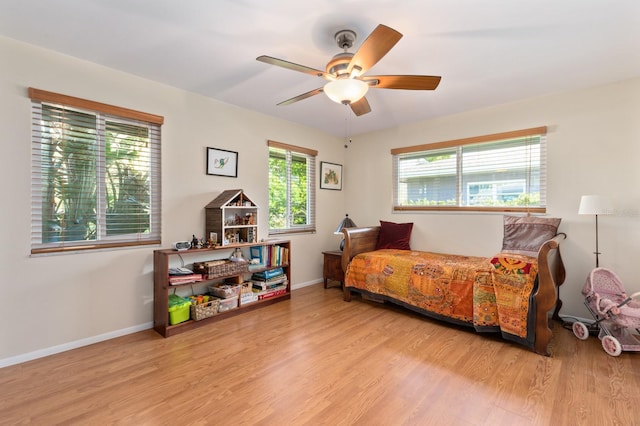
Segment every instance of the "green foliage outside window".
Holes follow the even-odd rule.
[[[42,190],[42,242],[99,240],[99,224],[103,216],[107,235],[116,235],[147,232],[149,228],[150,188],[148,158],[149,137],[147,128],[118,122],[105,122],[104,127],[104,154],[100,151],[98,138],[100,122],[95,115],[44,105],[43,110],[44,125],[48,130],[43,140],[41,166],[43,179]],[[100,173],[97,164],[104,164],[104,175]],[[105,195],[103,200],[99,200],[100,193]]]
[[[106,180],[107,207],[106,211],[107,235],[131,234],[148,232],[150,223],[150,183],[148,166],[143,165],[140,157],[142,152],[148,159],[147,148],[149,143],[148,132],[146,128],[118,123],[107,123],[106,152]]]
[[[483,200],[482,205],[488,207],[523,207],[535,205],[539,205],[540,201],[540,193],[532,193],[530,194],[520,194],[515,198],[508,200]],[[410,200],[405,204],[408,206],[456,206],[456,199],[444,200],[431,200],[424,198],[426,199],[414,200]]]
[[[284,229],[286,226],[287,200],[286,157],[276,156],[270,154],[269,159],[269,225],[270,229]]]
[[[289,229],[310,224],[308,208],[308,166],[306,157],[280,149],[271,148],[269,152],[269,227],[273,230]]]

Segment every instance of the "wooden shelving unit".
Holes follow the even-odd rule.
[[[286,300],[291,298],[291,245],[289,240],[269,240],[257,243],[232,244],[225,246],[212,248],[194,249],[179,251],[171,249],[154,250],[154,329],[165,338],[198,327],[255,309]],[[240,306],[199,321],[190,320],[170,326],[168,310],[168,297],[171,292],[184,286],[205,285],[229,278],[238,277],[239,283],[244,278],[244,274],[235,274],[201,282],[175,285],[169,285],[169,267],[181,266],[180,261],[194,259],[198,261],[211,255],[207,260],[222,259],[228,258],[231,252],[236,248],[247,249],[243,250],[245,257],[249,258],[249,247],[279,246],[286,248],[289,254],[287,263],[279,265],[266,264],[261,270],[267,270],[282,267],[287,277],[286,293]],[[259,270],[252,270],[248,275]]]

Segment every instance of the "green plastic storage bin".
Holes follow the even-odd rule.
[[[189,320],[190,316],[190,307],[191,303],[189,300],[174,294],[170,294],[168,303],[169,321],[170,325],[173,325]]]

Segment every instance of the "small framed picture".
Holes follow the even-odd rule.
[[[206,157],[206,165],[207,169],[206,173],[209,175],[237,177],[238,157],[238,152],[208,147]]]
[[[320,179],[320,189],[342,190],[342,165],[326,162],[321,162]]]

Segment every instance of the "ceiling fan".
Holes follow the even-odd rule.
[[[356,34],[353,30],[340,30],[335,35],[335,41],[344,51],[334,56],[326,66],[326,72],[316,69],[265,55],[259,56],[256,60],[269,64],[323,78],[329,81],[324,86],[294,97],[279,103],[277,105],[288,105],[323,92],[335,102],[349,105],[354,113],[358,116],[369,113],[371,109],[365,95],[369,88],[399,89],[412,90],[435,90],[441,80],[441,76],[407,75],[378,75],[368,76],[364,74],[389,52],[402,37],[401,33],[380,23],[365,40],[355,54],[346,51],[354,45]]]

